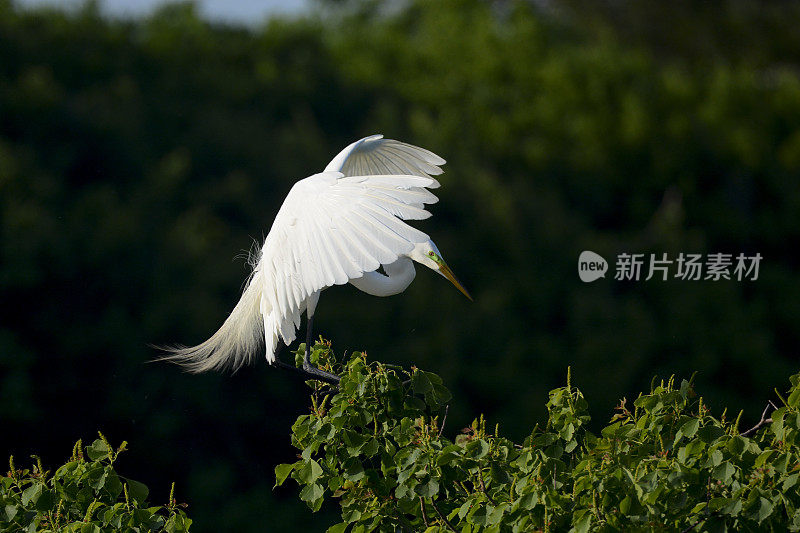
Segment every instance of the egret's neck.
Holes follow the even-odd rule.
[[[366,272],[362,277],[350,280],[351,284],[362,291],[375,296],[390,296],[400,293],[408,287],[415,277],[415,271],[412,260],[406,257],[400,257],[396,262],[383,266],[387,275],[381,274],[375,271],[371,272]]]

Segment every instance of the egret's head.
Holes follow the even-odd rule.
[[[447,265],[435,244],[430,240],[426,241],[428,242],[416,244],[415,247],[409,255],[411,259],[437,272],[448,280],[461,292],[472,301],[472,297],[455,276],[449,266]]]

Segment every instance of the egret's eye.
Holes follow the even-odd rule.
[[[429,251],[427,254],[435,263],[440,264],[442,263],[442,260],[435,251]]]

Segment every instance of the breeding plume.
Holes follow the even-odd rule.
[[[323,170],[294,184],[278,212],[258,256],[255,266],[239,301],[220,329],[210,338],[198,346],[174,348],[165,359],[177,361],[195,373],[225,367],[236,369],[255,358],[264,342],[268,363],[284,366],[276,357],[279,340],[288,346],[295,338],[303,311],[308,315],[304,372],[317,379],[336,381],[337,377],[313,367],[309,359],[313,317],[322,289],[348,283],[371,295],[386,296],[397,294],[406,289],[415,277],[414,261],[432,269],[451,281],[466,296],[471,297],[456,278],[429,237],[403,221],[424,219],[431,216],[424,205],[437,202],[437,197],[427,189],[439,188],[439,182],[431,176],[440,175],[445,160],[425,149],[374,135],[352,143],[339,153]],[[377,271],[382,265],[384,274]]]

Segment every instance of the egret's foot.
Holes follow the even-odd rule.
[[[340,377],[336,375],[322,370],[318,368],[310,363],[304,361],[303,370],[307,375],[313,376],[312,380],[313,379],[321,380],[334,385],[339,383]]]
[[[313,366],[299,368],[295,366],[284,363],[277,359],[272,364],[274,367],[292,371],[301,374],[305,379],[322,381],[333,385],[337,385],[340,379],[339,376],[323,371]]]
[[[338,384],[340,380],[340,377],[334,374],[322,370],[311,363],[310,352],[311,341],[310,334],[310,323],[309,323],[305,348],[303,365],[303,369],[307,374],[315,376],[314,379],[321,380],[333,384]],[[313,320],[313,316],[309,320]]]

